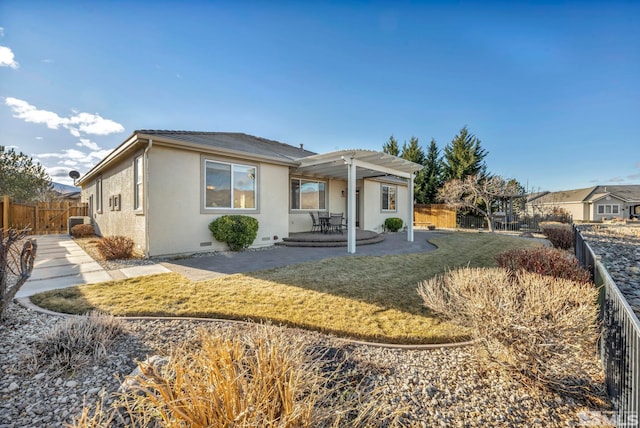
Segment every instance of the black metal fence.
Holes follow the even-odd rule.
[[[529,231],[532,232],[540,232],[539,224],[542,222],[547,220],[539,216],[526,216],[518,217],[514,216],[512,217],[500,217],[495,219],[493,226],[494,230],[514,231],[523,232]],[[473,215],[458,214],[456,220],[457,228],[468,229],[487,229],[488,226],[486,218]]]
[[[614,406],[616,425],[622,427],[638,427],[640,412],[640,322],[604,266],[599,260],[578,229],[574,227],[575,233],[575,253],[582,266],[589,268],[595,283],[602,287],[600,295],[600,314],[602,325],[602,330],[600,340],[600,356],[605,372],[607,389]]]

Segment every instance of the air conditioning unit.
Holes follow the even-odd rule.
[[[70,216],[68,220],[68,234],[71,235],[71,231],[72,227],[73,227],[80,224],[91,224],[91,217],[87,216]]]

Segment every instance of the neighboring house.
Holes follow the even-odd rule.
[[[570,214],[574,222],[596,222],[611,219],[637,219],[640,215],[640,185],[609,185],[555,192],[543,192],[530,195],[527,201],[527,214],[547,214],[557,208],[561,208]]]
[[[420,165],[397,157],[370,150],[345,150],[323,154],[316,154],[305,149],[262,138],[238,133],[139,130],[134,133],[77,181],[82,188],[82,200],[89,203],[89,212],[100,235],[124,235],[133,239],[138,249],[149,256],[189,253],[225,249],[227,245],[214,240],[208,228],[210,221],[224,214],[246,214],[259,220],[259,231],[253,247],[272,245],[293,232],[310,231],[312,223],[309,211],[343,212],[348,221],[348,252],[355,253],[355,227],[382,232],[382,225],[387,217],[400,217],[407,226],[407,239],[413,241],[413,178]]]

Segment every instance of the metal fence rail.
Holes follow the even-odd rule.
[[[640,413],[640,322],[604,266],[599,260],[578,229],[574,225],[575,237],[574,246],[576,256],[581,265],[590,269],[594,282],[603,288],[600,295],[600,314],[602,325],[602,332],[600,340],[600,356],[605,372],[607,390],[614,406],[616,426],[633,427],[638,426]]]
[[[499,218],[494,221],[494,230],[514,231],[525,232],[539,232],[540,228],[538,224],[544,220],[539,217],[514,217],[511,219]],[[456,227],[463,229],[488,229],[487,218],[469,214],[466,215],[459,214],[456,219]]]

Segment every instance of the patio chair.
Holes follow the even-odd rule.
[[[343,215],[341,214],[334,214],[332,213],[329,218],[329,229],[332,231],[336,231],[342,234],[343,224]]]
[[[310,217],[311,215],[312,221],[312,227],[311,232],[322,231],[322,225],[320,221],[318,221],[313,213],[314,212],[309,212]]]

